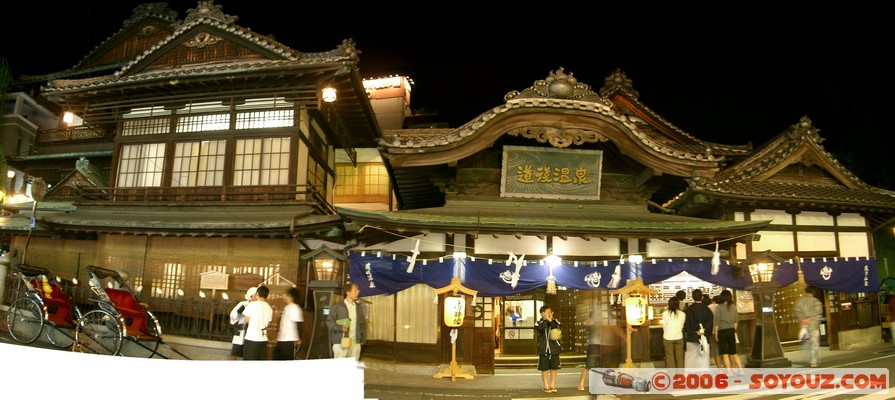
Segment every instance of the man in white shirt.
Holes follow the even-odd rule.
[[[230,357],[230,360],[236,360],[238,358],[243,356],[243,344],[245,332],[245,319],[242,313],[250,301],[253,301],[256,296],[257,287],[250,287],[247,291],[244,297],[244,301],[239,302],[230,312],[230,324],[233,331],[233,337],[231,341],[232,345]]]
[[[290,288],[284,296],[285,305],[281,314],[276,346],[274,350],[273,360],[294,360],[297,347],[301,342],[300,338],[301,324],[303,321],[303,312],[299,306],[295,301],[300,295],[296,288]]]
[[[364,344],[366,339],[366,317],[363,310],[363,306],[358,304],[359,289],[357,285],[353,283],[345,287],[345,300],[333,305],[327,318],[327,325],[330,330],[332,343],[333,355],[334,358],[344,358],[349,356],[359,359],[362,344]],[[346,333],[351,340],[351,345],[348,349],[341,346],[341,339]]]
[[[256,292],[257,300],[248,303],[243,313],[246,323],[246,332],[244,337],[243,350],[243,360],[262,360],[266,359],[267,347],[268,340],[267,333],[267,328],[272,318],[273,312],[267,301],[269,293],[269,288],[265,286],[259,286]]]

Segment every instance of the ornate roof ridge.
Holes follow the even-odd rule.
[[[825,140],[819,135],[819,131],[807,116],[803,116],[798,123],[792,125],[776,136],[762,145],[746,157],[732,164],[717,173],[713,179],[716,184],[732,180],[742,181],[751,179],[766,172],[788,157],[801,146],[806,143],[814,148],[821,157],[825,157],[830,164],[840,173],[852,183],[861,188],[867,189],[871,187],[842,165],[831,153],[827,152],[821,144]]]
[[[49,86],[44,89],[45,92],[52,92],[82,89],[112,84],[171,77],[177,76],[178,74],[192,72],[228,72],[242,68],[256,68],[296,65],[304,65],[311,64],[320,60],[308,60],[302,59],[297,61],[285,60],[253,60],[214,64],[189,65],[171,69],[159,70],[125,76],[108,75],[99,77],[82,79],[63,80],[63,79],[51,81]],[[339,61],[334,59],[331,61]]]
[[[124,21],[122,27],[97,45],[72,67],[68,70],[75,70],[80,66],[98,50],[116,37],[141,21],[148,18],[156,18],[170,23],[172,27],[176,28],[178,21],[178,15],[176,11],[170,9],[167,2],[157,2],[155,3],[146,3],[138,5],[134,8],[130,17]]]
[[[250,29],[236,24],[238,17],[225,14],[221,11],[221,5],[213,5],[213,0],[200,0],[197,9],[190,9],[187,16],[182,23],[175,25],[175,30],[167,37],[158,42],[126,64],[122,68],[115,72],[113,76],[119,76],[124,74],[144,59],[179,37],[192,28],[204,24],[212,26],[234,35],[247,39],[260,46],[291,61],[296,61],[300,59],[336,61],[335,58],[356,61],[361,53],[357,48],[353,39],[345,39],[333,50],[322,52],[302,53],[283,44],[270,37],[255,32]]]
[[[633,81],[619,68],[618,68],[604,79],[604,84],[599,91],[600,95],[604,98],[608,98],[611,94],[617,91],[624,93],[631,101],[652,117],[668,127],[677,133],[694,141],[717,153],[723,153],[731,155],[740,155],[749,153],[752,149],[751,145],[729,145],[716,143],[700,139],[688,133],[679,127],[667,120],[659,114],[644,104],[639,98],[639,93],[633,87]]]
[[[690,151],[683,146],[673,146],[653,140],[649,135],[638,128],[637,124],[627,116],[616,112],[612,107],[603,103],[586,100],[560,99],[550,97],[536,98],[522,97],[509,99],[505,104],[497,106],[481,114],[472,120],[457,128],[431,134],[420,135],[410,131],[408,136],[396,131],[388,138],[379,139],[380,145],[388,148],[421,149],[448,145],[462,141],[474,133],[488,122],[502,114],[515,109],[524,108],[528,109],[537,108],[572,110],[591,112],[614,119],[630,130],[636,138],[652,151],[671,157],[688,160],[714,162],[723,160],[723,156],[717,157],[710,153]],[[565,147],[571,144],[568,140],[583,135],[588,135],[590,139],[602,141],[599,133],[591,131],[584,132],[556,132],[562,136],[550,141],[554,146]],[[524,132],[516,132],[511,134],[530,136],[544,142],[551,139],[546,137],[536,137]]]

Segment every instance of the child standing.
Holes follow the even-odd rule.
[[[553,317],[553,312],[547,305],[540,307],[540,313],[541,317],[536,326],[538,337],[538,351],[539,357],[537,369],[541,371],[543,383],[543,391],[547,393],[557,393],[556,382],[557,370],[560,369],[560,359],[561,345],[560,341],[551,339],[550,331],[559,328],[559,322]]]

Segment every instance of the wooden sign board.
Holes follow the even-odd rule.
[[[602,151],[598,150],[564,149],[520,146],[504,146],[500,197],[583,200],[600,200],[600,183],[602,171]]]
[[[229,282],[229,274],[219,272],[215,271],[209,271],[200,274],[200,289],[206,289],[227,290]]]

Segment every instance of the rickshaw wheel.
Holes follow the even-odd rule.
[[[45,322],[42,308],[36,300],[26,297],[21,297],[13,302],[9,309],[7,317],[7,324],[10,335],[18,342],[24,344],[28,344],[33,342],[40,336]]]
[[[116,316],[105,310],[98,309],[85,313],[78,321],[75,331],[75,336],[74,345],[81,353],[87,353],[113,355],[118,355],[121,349],[123,339],[124,327],[124,323]]]

